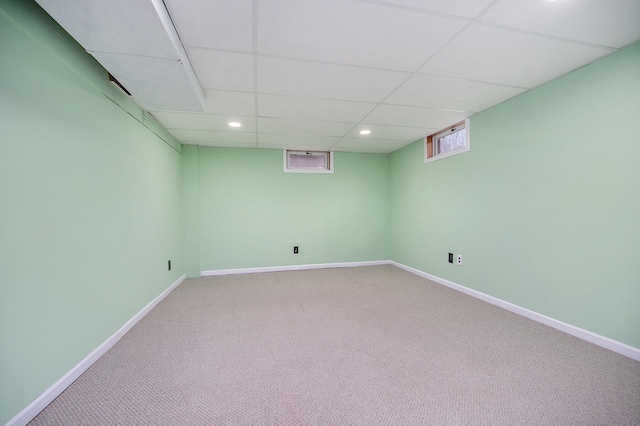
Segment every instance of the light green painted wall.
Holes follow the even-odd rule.
[[[186,145],[182,147],[183,161],[183,175],[182,200],[184,227],[184,249],[185,269],[188,277],[199,277],[201,271],[200,267],[199,250],[200,243],[199,232],[199,205],[198,158],[199,146]]]
[[[640,91],[640,45],[636,45],[472,118],[472,151],[425,166],[420,142],[390,155],[335,153],[336,171],[333,175],[283,174],[281,150],[268,150],[183,147],[151,118],[104,78],[104,70],[31,1],[0,1],[0,124],[2,131],[0,165],[0,373],[0,424],[12,418],[185,272],[194,277],[202,270],[392,259],[408,265],[633,346],[640,347],[640,240],[639,141]],[[463,268],[445,263],[448,251],[465,255]],[[292,245],[300,245],[300,255],[292,255]],[[174,270],[165,270],[170,258]]]
[[[471,121],[472,151],[424,165],[422,143],[415,143],[391,155],[391,256],[393,260],[621,342],[640,348],[640,189],[640,43],[474,116]],[[448,252],[463,254],[464,266],[446,263]]]
[[[106,81],[105,72],[39,8],[30,2],[0,1],[0,263],[0,424],[7,422],[115,332],[136,313],[183,274],[180,192],[182,164],[179,144],[149,119],[145,113]],[[168,259],[173,260],[173,271],[167,272]]]
[[[199,267],[192,266],[189,270],[190,275],[203,270],[380,260],[388,260],[389,166],[389,155],[335,152],[335,172],[331,174],[292,174],[283,172],[282,150],[205,148],[185,147],[185,158],[191,169],[197,155],[198,199],[188,201],[187,206],[198,205],[199,231],[191,234],[190,238],[198,238],[198,247],[187,237],[187,246],[199,251]],[[294,245],[299,245],[300,253],[294,256],[292,249]]]

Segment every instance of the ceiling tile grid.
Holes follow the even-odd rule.
[[[539,34],[611,48],[621,48],[640,38],[640,0],[579,0],[558,0],[554,1],[542,0],[523,0],[513,1],[501,0],[483,14],[480,21]]]
[[[314,98],[336,99],[369,102],[380,102],[411,75],[410,73],[398,72],[359,67],[265,57],[259,57],[257,65],[257,86],[261,93],[266,93],[303,96]]]
[[[174,22],[178,26],[182,42],[187,46],[235,51],[253,53],[253,36],[252,32],[253,20],[253,0],[214,1],[196,0],[178,0],[176,1],[164,1]]]
[[[367,140],[383,140],[397,142],[401,142],[409,140],[414,141],[428,135],[432,134],[441,129],[437,128],[415,127],[387,126],[386,125],[368,124],[360,123],[349,132],[344,138],[358,138],[362,143],[366,144]],[[359,133],[364,130],[368,130],[372,132],[366,136]]]
[[[291,96],[287,96],[267,94],[257,94],[257,107],[260,117],[285,118],[300,120],[313,120],[357,123],[361,121],[377,104],[369,102],[363,102],[344,100],[338,100]]]
[[[466,25],[465,21],[358,1],[344,0],[259,0],[257,15],[257,49],[260,54],[306,59],[338,64],[356,65],[381,69],[413,72],[426,60]]]
[[[440,109],[474,112],[481,111],[524,92],[528,88],[494,84],[462,79],[423,74],[414,74],[410,78],[385,100],[384,104],[411,106]]]
[[[84,1],[79,6],[51,0],[37,0],[55,19],[129,89],[134,99],[147,109],[183,144],[279,149],[292,148],[381,153],[388,153],[640,40],[640,0],[304,0],[140,0]],[[189,61],[206,99],[194,99],[187,74]],[[164,5],[177,34],[161,33],[168,30],[157,8]],[[170,44],[178,38],[183,45],[186,59]],[[238,122],[241,127],[231,128],[229,122]],[[371,131],[367,136],[360,135],[361,130]]]
[[[255,88],[254,59],[253,54],[242,53],[209,49],[202,48],[188,47],[187,52],[194,67],[197,76],[201,84],[205,90],[214,90],[237,91],[253,92]]]
[[[252,116],[224,115],[212,115],[193,113],[167,112],[157,112],[153,115],[169,130],[177,129],[180,130],[211,130],[233,132],[237,133],[244,132],[255,133],[256,129],[256,119]],[[235,129],[228,126],[228,122],[237,122],[242,123],[242,128]]]
[[[439,0],[385,0],[381,2],[373,0],[372,3],[382,3],[420,10],[427,12],[471,19],[475,18],[496,0],[449,0],[445,1]]]
[[[221,131],[205,130],[181,129],[168,129],[172,135],[185,144],[190,144],[206,146],[250,147],[256,147],[256,133],[244,132]]]
[[[255,94],[252,92],[240,92],[216,90],[206,90],[206,98],[204,102],[205,111],[209,114],[226,115],[253,116],[256,110]]]
[[[335,137],[316,135],[280,134],[274,134],[264,133],[260,135],[259,147],[273,149],[295,149],[318,150],[329,150],[339,141],[340,137]]]
[[[441,129],[455,123],[467,118],[470,114],[464,111],[456,111],[436,109],[421,108],[409,106],[385,105],[380,105],[365,118],[361,121],[365,124],[378,124],[391,126],[414,127],[424,127]]]
[[[528,88],[532,88],[575,69],[610,53],[610,49],[579,44],[480,24],[471,24],[455,39],[423,65],[418,73],[441,76],[446,76],[460,79]]]
[[[259,117],[258,122],[262,133],[283,134],[301,134],[325,136],[341,137],[353,127],[353,123],[324,121],[302,120],[295,120],[279,118]]]

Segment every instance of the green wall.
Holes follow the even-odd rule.
[[[0,218],[0,424],[4,424],[39,396],[183,274],[180,200],[182,164],[180,145],[116,88],[107,82],[105,72],[39,8],[30,2],[0,1]],[[173,260],[173,271],[167,272],[168,259]]]
[[[185,198],[185,214],[198,221],[198,228],[188,225],[186,240],[189,276],[197,276],[200,271],[255,267],[380,260],[388,260],[389,218],[389,155],[335,152],[335,172],[331,174],[300,174],[283,172],[283,155],[281,150],[212,148],[184,146],[185,176],[191,179],[190,192]],[[299,246],[299,254],[293,255],[293,245]]]
[[[423,146],[419,141],[391,155],[391,258],[396,261],[640,349],[640,189],[640,43],[630,47],[511,100],[476,115],[471,120],[471,151],[423,165]],[[463,267],[447,263],[448,252],[463,254]]]
[[[621,342],[640,348],[640,242],[639,139],[640,93],[640,43],[471,118],[472,151],[424,165],[422,143],[415,143],[390,155],[335,152],[335,174],[284,174],[281,151],[182,146],[124,94],[105,80],[105,71],[33,2],[0,0],[0,126],[1,132],[0,179],[0,424],[9,420],[102,343],[185,272],[192,277],[209,270],[391,259]],[[447,252],[463,254],[463,267],[446,263]],[[300,245],[300,255],[292,254],[293,245]],[[167,260],[172,260],[173,270],[167,272]]]

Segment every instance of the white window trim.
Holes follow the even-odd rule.
[[[324,174],[332,174],[334,171],[334,152],[332,151],[303,150],[292,150],[283,149],[283,171],[286,173],[301,173]],[[306,152],[329,153],[329,160],[328,158],[329,165],[329,169],[293,169],[287,167],[288,161],[288,152]]]
[[[427,158],[427,137],[424,138],[424,162],[425,164],[455,155],[466,152],[470,150],[470,144],[471,140],[470,135],[470,119],[466,118],[464,121],[465,125],[466,141],[465,147],[460,148],[441,154],[437,154],[430,158]],[[434,139],[441,131],[434,134]]]

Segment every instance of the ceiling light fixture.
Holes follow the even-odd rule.
[[[371,133],[371,131],[369,130],[361,130],[359,133],[362,135],[367,135]]]
[[[236,127],[234,128],[241,127],[241,123],[239,122],[230,122],[227,124],[231,127]]]

